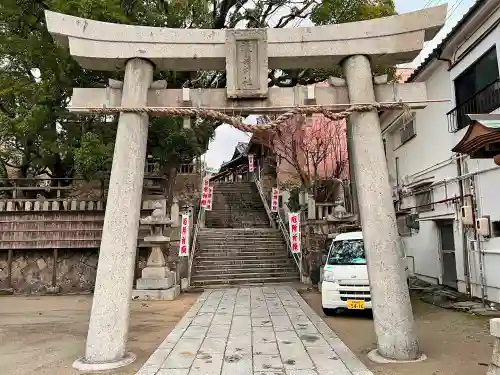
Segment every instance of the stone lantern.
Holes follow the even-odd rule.
[[[165,230],[171,225],[172,221],[167,218],[160,202],[154,203],[154,208],[152,215],[140,220],[141,224],[150,226],[150,234],[144,238],[145,242],[151,244],[151,252],[148,258],[146,266],[142,271],[142,277],[137,280],[136,288],[132,293],[132,299],[149,300],[172,300],[180,294],[180,287],[177,283],[176,276],[176,272],[170,270],[167,265],[162,249],[168,245],[170,241],[169,237],[164,236]]]

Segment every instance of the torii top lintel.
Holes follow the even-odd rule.
[[[48,30],[59,43],[69,48],[71,54],[81,66],[87,69],[112,71],[123,70],[126,61],[132,58],[143,58],[152,61],[158,70],[192,71],[197,70],[226,70],[226,57],[232,53],[237,55],[234,46],[235,40],[248,39],[257,41],[259,60],[262,56],[267,60],[269,69],[328,68],[349,56],[361,54],[370,56],[374,63],[396,64],[410,62],[420,53],[424,42],[433,38],[445,23],[447,6],[443,5],[414,12],[372,20],[328,26],[274,29],[228,30],[159,28],[118,24],[95,21],[47,11],[45,12]]]

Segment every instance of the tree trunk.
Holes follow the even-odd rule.
[[[175,183],[178,170],[180,163],[169,163],[162,168],[163,172],[163,178],[160,183],[166,200],[166,208],[167,216],[170,216],[170,213],[174,195],[175,191]]]

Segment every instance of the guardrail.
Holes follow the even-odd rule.
[[[274,217],[265,198],[260,180],[256,178],[255,183],[256,185],[271,223],[271,224],[274,229],[277,222],[278,228],[281,232],[286,244],[287,249],[290,254],[295,262],[300,274],[300,280],[302,280],[303,271],[302,268],[302,253],[298,254],[292,252],[291,247],[291,242],[288,229],[286,225],[279,212]]]
[[[263,189],[259,179],[255,178],[255,183],[260,196],[264,206],[270,222],[270,226],[275,229],[275,221],[272,214],[263,191]]]
[[[191,281],[192,269],[194,259],[196,250],[196,246],[198,234],[201,227],[204,226],[205,218],[205,208],[200,207],[197,218],[196,224],[194,225],[191,246],[188,263],[188,285],[191,285]]]

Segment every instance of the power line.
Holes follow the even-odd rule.
[[[427,8],[431,6],[437,5],[442,1],[440,0],[428,0],[426,4],[425,4],[423,8]],[[437,3],[436,4],[432,4],[435,3],[435,2],[437,1]]]
[[[465,0],[457,0],[450,10],[445,22],[449,20],[451,17],[456,11],[463,2]]]

